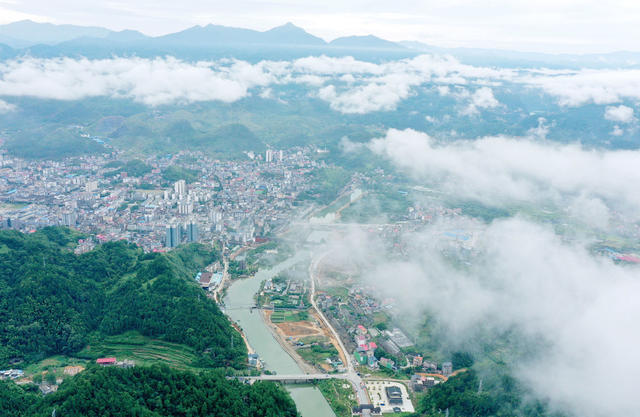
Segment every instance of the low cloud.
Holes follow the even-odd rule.
[[[538,117],[538,124],[536,127],[532,128],[527,131],[527,136],[534,139],[546,139],[547,136],[552,126],[548,124],[546,119],[542,117]]]
[[[96,60],[64,58],[23,58],[0,62],[0,96],[25,96],[64,100],[101,96],[129,98],[151,106],[173,103],[208,101],[233,102],[270,87],[292,84],[305,85],[310,94],[327,102],[331,108],[339,112],[357,114],[393,110],[403,101],[427,88],[443,95],[451,95],[464,107],[463,114],[476,114],[482,109],[494,109],[501,106],[494,94],[494,89],[507,85],[540,89],[564,106],[579,106],[590,103],[609,105],[640,98],[640,70],[581,70],[506,69],[466,65],[449,56],[421,55],[416,57],[380,63],[364,62],[351,57],[312,56],[290,61],[262,61],[255,63],[231,59],[212,61],[186,62],[171,57],[150,59],[136,58],[117,58]],[[618,106],[618,114],[610,117],[625,117]]]
[[[486,109],[498,107],[500,104],[498,100],[495,97],[491,88],[487,87],[482,87],[477,89],[474,93],[470,95],[470,103],[462,113],[468,115],[478,114],[480,109]]]
[[[604,116],[606,120],[622,123],[631,123],[634,119],[634,109],[623,105],[615,107],[616,106],[608,106],[605,110]]]
[[[119,58],[104,60],[95,60],[63,58],[53,59],[37,59],[28,58],[0,63],[0,93],[6,96],[26,96],[70,100],[99,96],[126,97],[152,106],[177,102],[188,102],[214,100],[229,102],[235,101],[248,95],[248,89],[258,85],[265,85],[270,81],[268,76],[248,64],[236,63],[226,67],[215,67],[207,63],[188,63],[170,58],[163,59]]]
[[[419,180],[431,182],[447,193],[479,201],[489,206],[507,206],[528,203],[543,205],[550,203],[561,209],[568,209],[576,198],[589,198],[599,200],[611,210],[619,211],[635,218],[640,210],[640,192],[627,185],[640,182],[640,151],[602,151],[588,150],[577,144],[564,145],[527,138],[489,137],[472,140],[459,140],[440,143],[425,133],[409,129],[405,130],[389,129],[386,136],[370,141],[368,146],[371,151],[387,158]]]
[[[375,111],[387,111],[394,110],[399,103],[410,95],[412,86],[418,84],[417,80],[413,77],[409,76],[388,76],[374,80],[366,84],[350,87],[340,92],[334,85],[327,86],[319,90],[318,97],[323,100],[329,102],[332,109],[345,113],[350,113],[363,114]]]
[[[562,73],[561,75],[547,74],[541,76],[523,75],[519,80],[520,82],[541,88],[547,93],[558,98],[561,105],[575,107],[590,103],[601,104],[615,104],[627,99],[640,99],[640,70],[598,70],[587,69],[570,73]]]
[[[12,104],[0,99],[0,114],[7,113],[14,111],[16,108],[16,106]]]
[[[616,124],[611,132],[612,137],[613,136],[622,136],[624,133],[624,129],[617,125]]]
[[[97,60],[62,58],[45,59],[25,58],[0,62],[0,94],[6,96],[25,96],[64,100],[71,100],[99,96],[124,97],[153,106],[174,103],[205,101],[233,102],[250,95],[253,88],[262,87],[258,94],[270,87],[289,84],[304,84],[314,91],[313,95],[329,103],[331,108],[339,112],[362,114],[371,112],[394,110],[399,103],[415,93],[415,88],[426,83],[446,84],[450,83],[467,84],[477,82],[480,86],[488,83],[482,78],[509,79],[515,74],[510,70],[501,70],[465,65],[450,57],[424,55],[412,58],[378,64],[356,60],[352,57],[337,58],[324,56],[303,58],[291,61],[263,61],[253,64],[244,61],[225,59],[214,61],[187,62],[172,58],[117,58]],[[490,92],[482,88],[477,93],[478,107],[492,107]]]
[[[482,87],[475,91],[472,97],[472,104],[477,107],[482,108],[491,108],[499,106],[500,103],[498,101],[494,96],[492,88],[487,87]]]
[[[363,279],[378,288],[406,311],[421,314],[427,313],[446,328],[446,343],[464,345],[481,329],[485,336],[500,338],[505,334],[516,331],[522,341],[532,348],[529,353],[508,359],[514,374],[539,397],[550,399],[553,408],[581,417],[602,417],[614,415],[635,415],[637,411],[636,387],[640,380],[640,352],[636,347],[640,341],[640,334],[631,330],[640,318],[640,306],[636,301],[640,288],[640,270],[615,264],[609,259],[592,255],[588,249],[588,242],[566,242],[550,228],[517,217],[493,222],[477,234],[475,249],[478,255],[468,268],[457,268],[442,254],[436,242],[442,241],[443,227],[466,230],[473,226],[473,222],[463,219],[451,224],[436,224],[404,236],[407,255],[406,260],[385,259],[384,251],[374,245],[369,246],[365,256],[361,254],[372,238],[360,236],[357,244],[352,236],[341,248],[343,257],[364,260],[360,265],[370,263],[371,267],[362,271]],[[615,383],[607,384],[593,382],[603,375],[615,376]],[[348,247],[358,247],[358,251],[350,253]]]

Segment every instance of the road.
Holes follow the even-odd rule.
[[[318,267],[323,258],[329,254],[328,252],[312,259],[309,269],[309,274],[311,282],[310,300],[313,307],[317,312],[319,316],[330,331],[337,342],[344,358],[347,372],[343,374],[333,374],[336,375],[341,375],[343,379],[349,380],[352,384],[356,393],[359,405],[369,404],[370,400],[364,383],[356,371],[352,360],[339,335],[321,310],[317,306],[315,299],[316,276]],[[366,416],[370,415],[368,410],[364,410],[362,415]]]
[[[224,256],[226,247],[227,246],[223,245],[221,253],[223,254],[223,261],[224,265],[223,274],[222,280],[213,292],[213,296],[216,303],[221,304],[222,300],[222,293],[229,278],[229,270],[228,272],[229,264],[229,259],[234,259],[238,254],[247,249],[246,247],[243,247],[230,254],[229,256]]]
[[[335,374],[318,373],[316,374],[305,374],[283,375],[279,374],[267,375],[265,374],[257,376],[245,376],[233,377],[236,379],[247,381],[270,381],[281,382],[304,381],[338,379],[348,380],[349,376],[345,373]]]
[[[221,297],[222,290],[223,290],[225,286],[228,279],[228,259],[225,257],[223,260],[224,264],[223,275],[221,281],[215,289],[213,293],[213,296],[216,303],[220,304],[222,300]]]
[[[250,382],[261,381],[269,381],[287,383],[303,383],[320,380],[339,379],[348,381],[355,387],[359,405],[371,403],[368,396],[366,393],[365,385],[360,377],[354,372],[345,372],[347,373],[331,374],[317,374],[273,375],[247,376],[229,377],[227,378]],[[370,416],[370,410],[362,410],[362,416]]]

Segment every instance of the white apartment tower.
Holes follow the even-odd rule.
[[[174,190],[177,195],[182,196],[186,195],[187,188],[186,185],[186,181],[184,180],[178,180],[174,185]]]

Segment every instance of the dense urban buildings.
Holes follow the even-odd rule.
[[[241,160],[216,160],[198,153],[182,152],[175,155],[128,161],[118,153],[99,156],[86,156],[56,161],[29,161],[4,155],[0,159],[0,202],[4,203],[0,215],[0,228],[28,231],[51,225],[64,225],[95,236],[81,243],[77,250],[84,251],[103,241],[127,239],[143,247],[146,251],[163,250],[188,242],[219,240],[232,243],[245,244],[287,225],[300,207],[296,199],[300,193],[309,189],[312,184],[309,173],[325,164],[314,161],[312,148],[298,148],[285,152],[268,150],[264,157],[250,153]]]

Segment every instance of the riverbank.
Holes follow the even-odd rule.
[[[230,321],[235,330],[240,334],[246,347],[248,354],[253,354],[256,352],[255,351],[251,346],[244,332],[241,327],[230,319]]]
[[[303,360],[290,343],[285,338],[285,336],[278,327],[273,324],[263,309],[259,311],[262,319],[276,341],[296,363],[304,373],[310,374],[320,372],[315,367]]]
[[[303,252],[297,252],[294,256],[275,265],[268,269],[259,269],[253,278],[235,280],[231,281],[224,296],[225,312],[242,330],[251,346],[260,357],[266,370],[282,375],[286,374],[295,375],[303,372],[300,366],[277,340],[263,318],[259,311],[250,309],[255,303],[254,296],[260,289],[260,285],[264,280],[272,278],[286,269],[297,263],[308,259],[308,254]],[[314,386],[285,385],[303,417],[331,417],[336,415],[318,388]]]

